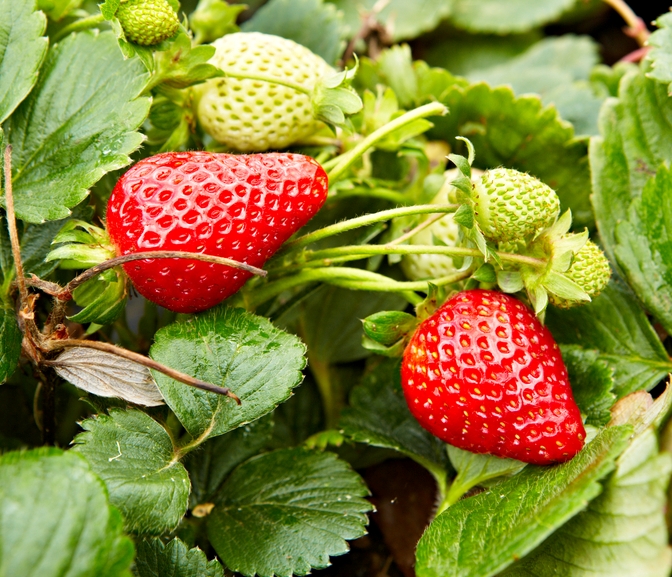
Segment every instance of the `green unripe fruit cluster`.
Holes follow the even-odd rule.
[[[560,207],[559,199],[556,193],[548,186],[532,176],[513,169],[497,168],[485,172],[474,184],[475,198],[475,218],[485,238],[496,243],[505,243],[513,241],[526,241],[531,239],[544,229],[552,225],[557,219]]]
[[[142,46],[150,46],[155,45],[175,35],[179,27],[179,21],[178,16],[166,0],[129,0],[119,6],[116,15],[128,40]]]
[[[584,246],[575,254],[573,261],[565,276],[574,282],[592,298],[598,296],[607,285],[611,276],[611,270],[608,260],[602,250],[593,242],[589,239]],[[579,303],[558,298],[550,295],[551,301],[554,305],[563,308],[567,308]]]

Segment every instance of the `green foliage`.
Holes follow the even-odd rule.
[[[333,65],[338,60],[344,47],[345,30],[341,13],[336,10],[332,4],[326,3],[322,0],[271,0],[258,10],[253,17],[242,25],[241,29],[246,32],[258,32],[279,36],[290,39],[308,48],[314,53],[320,56],[328,63]]]
[[[551,467],[527,467],[519,474],[478,495],[458,502],[435,519],[418,544],[416,574],[420,577],[448,577],[452,576],[487,577],[497,574],[513,562],[529,552],[553,532],[586,507],[587,503],[601,492],[599,481],[614,469],[614,461],[623,450],[632,431],[631,427],[613,427],[603,431],[572,460],[567,463]]]
[[[13,373],[18,363],[21,350],[21,340],[22,336],[16,320],[15,314],[0,304],[0,384],[3,384]]]
[[[208,517],[208,535],[215,549],[228,568],[246,575],[276,575],[280,577],[289,577],[293,574],[305,575],[313,568],[322,568],[329,565],[329,556],[347,553],[348,547],[344,539],[352,539],[362,536],[367,519],[365,514],[373,508],[363,497],[369,492],[360,477],[332,453],[310,451],[303,449],[282,449],[253,458],[236,469],[223,485],[215,501],[216,506]]]
[[[72,577],[86,577],[92,575],[103,577],[130,577],[129,567],[133,558],[133,543],[122,534],[122,519],[117,509],[108,503],[104,485],[79,455],[52,448],[9,453],[0,456],[0,574],[9,576]]]
[[[604,361],[613,371],[614,391],[619,398],[641,388],[648,390],[652,388],[672,370],[672,364],[656,333],[630,291],[621,284],[613,281],[601,295],[587,305],[566,310],[549,308],[547,315],[547,323],[559,343],[578,345],[586,351],[597,351],[596,361]]]
[[[21,2],[15,2],[11,0],[1,0],[0,5],[0,14],[4,15],[0,23],[0,125],[5,120],[28,94],[37,80],[39,70],[47,50],[48,40],[42,36],[46,26],[44,15],[36,10],[36,0],[28,0]]]
[[[190,14],[189,18],[190,28],[194,31],[195,36],[194,40],[196,44],[213,42],[215,40],[228,33],[238,32],[239,28],[235,23],[240,13],[245,10],[246,5],[230,5],[223,0],[200,0],[195,10]]]
[[[190,488],[190,481],[186,470],[178,460],[170,437],[164,428],[146,414],[137,410],[125,410],[111,409],[108,415],[98,415],[81,423],[85,431],[76,437],[74,451],[81,453],[89,462],[92,468],[104,481],[109,492],[111,503],[117,506],[124,515],[126,530],[136,533],[160,535],[175,528],[186,512]]]
[[[229,388],[241,399],[240,406],[228,397],[191,388],[160,373],[154,374],[166,402],[192,436],[205,438],[220,435],[268,413],[290,396],[292,389],[302,381],[301,369],[305,367],[305,346],[295,337],[277,329],[266,319],[232,308],[220,307],[196,316],[185,322],[173,324],[158,331],[150,355],[158,361],[202,380]]]
[[[136,59],[124,60],[111,33],[84,32],[68,36],[50,50],[35,88],[10,118],[6,127],[8,140],[13,145],[13,183],[17,215],[22,219],[33,223],[64,218],[87,194],[88,189],[107,172],[127,165],[130,161],[128,155],[141,145],[143,136],[136,131],[148,115],[149,99],[137,97],[146,83],[141,63]],[[71,75],[70,70],[77,70],[77,75]]]
[[[138,577],[160,577],[164,576],[179,577],[224,577],[224,572],[220,563],[216,560],[208,561],[204,553],[198,548],[189,549],[180,539],[174,538],[165,545],[159,538],[140,541],[137,545],[137,554],[135,564],[135,572]]]
[[[646,57],[650,62],[650,71],[647,76],[660,82],[668,84],[668,93],[672,93],[672,14],[668,13],[659,17],[655,22],[656,26],[660,29],[651,34],[648,43],[651,48]]]
[[[339,426],[347,436],[356,441],[379,447],[392,449],[412,458],[431,472],[437,479],[445,481],[448,462],[445,450],[445,444],[422,428],[412,416],[407,406],[401,389],[399,365],[399,360],[385,360],[365,376],[362,383],[352,391],[349,407],[344,410]]]

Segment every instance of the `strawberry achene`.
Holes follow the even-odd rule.
[[[543,465],[570,460],[582,447],[585,439],[585,430],[569,384],[567,372],[558,347],[548,329],[542,325],[531,310],[517,299],[503,293],[485,290],[470,290],[456,294],[420,324],[404,352],[402,367],[402,386],[410,410],[423,427],[444,441],[462,449]]]
[[[325,202],[328,187],[327,176],[321,166],[311,158],[300,154],[278,153],[234,155],[195,151],[163,153],[141,160],[122,176],[112,192],[107,209],[107,229],[119,255],[145,251],[176,250],[226,257],[258,267],[262,266],[294,232],[306,224]],[[214,306],[241,288],[252,273],[216,264],[184,259],[154,259],[126,263],[124,269],[139,292],[148,299],[173,311],[189,313],[201,311]]]

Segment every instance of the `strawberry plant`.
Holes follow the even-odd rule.
[[[620,0],[468,1],[253,0],[244,5],[223,0],[0,0],[0,576],[325,576],[452,577],[591,575],[661,577],[672,574],[670,539],[672,288],[672,130],[672,15],[655,1],[632,9]]]

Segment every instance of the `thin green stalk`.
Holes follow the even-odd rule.
[[[322,282],[348,289],[384,292],[397,292],[415,306],[423,299],[412,291],[428,292],[428,281],[396,281],[380,274],[356,268],[342,267],[329,267],[327,268],[306,268],[295,274],[273,281],[251,293],[246,301],[249,307],[253,309],[285,291],[309,282]],[[432,284],[439,286],[451,284],[464,279],[471,275],[473,271],[469,270],[431,280]]]
[[[378,187],[376,188],[356,187],[352,189],[340,190],[334,195],[330,197],[329,200],[341,200],[341,199],[355,196],[360,197],[377,198],[393,202],[400,205],[404,205],[409,201],[408,196],[396,191]]]
[[[239,73],[223,70],[225,74],[225,78],[232,78],[242,80],[250,80],[276,84],[293,89],[310,97],[312,96],[312,90],[291,81],[261,74]]]
[[[323,167],[328,173],[329,182],[334,182],[361,156],[371,147],[377,142],[381,140],[394,131],[416,120],[429,116],[443,115],[447,113],[447,109],[442,103],[434,102],[419,107],[406,113],[376,130],[364,139],[351,150],[337,157],[326,163]]]
[[[55,43],[71,33],[86,30],[92,28],[105,21],[104,17],[102,13],[81,19],[71,23],[63,28],[54,35],[53,40]]]
[[[456,204],[441,205],[433,204],[401,207],[382,211],[354,218],[330,225],[308,234],[301,236],[290,242],[286,243],[281,253],[284,254],[300,249],[310,244],[341,233],[369,225],[387,221],[398,217],[414,215],[440,213],[451,213],[456,211],[460,205]]]

